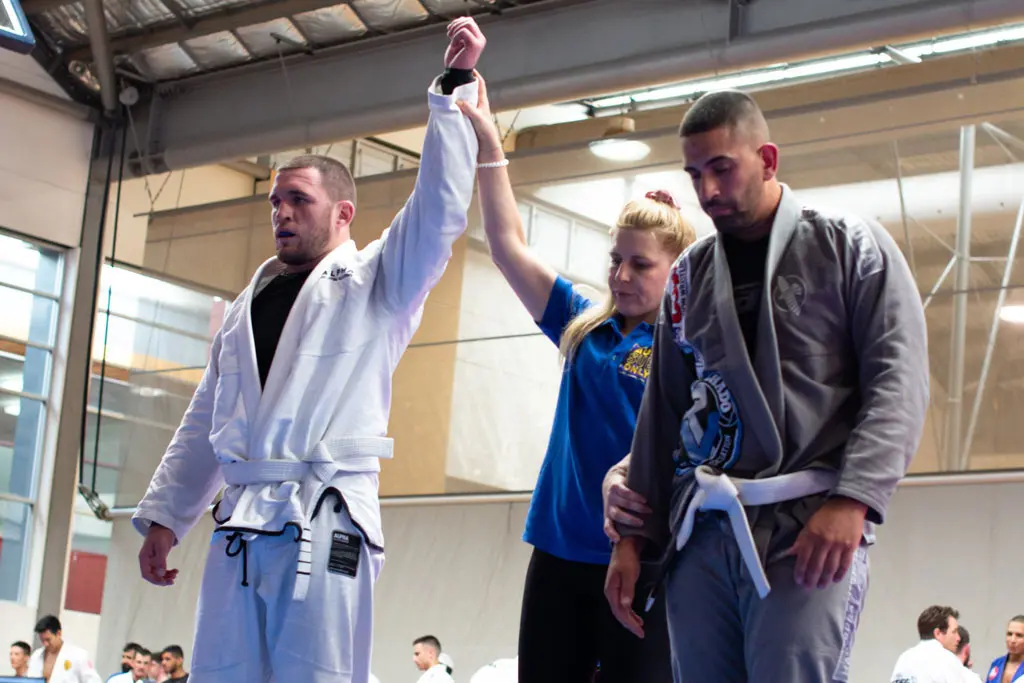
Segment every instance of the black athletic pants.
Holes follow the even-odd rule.
[[[643,618],[645,638],[641,640],[620,625],[613,615],[604,596],[604,583],[607,566],[567,561],[535,549],[527,573],[522,607],[519,640],[519,683],[672,683],[670,650],[663,599],[658,599],[649,614],[642,611],[648,592],[639,584],[634,609]]]

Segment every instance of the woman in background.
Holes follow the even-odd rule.
[[[477,175],[483,221],[492,259],[545,335],[558,346],[565,360],[552,433],[526,521],[524,540],[535,547],[525,581],[519,640],[519,680],[525,683],[659,683],[673,680],[663,602],[658,600],[646,619],[644,640],[636,638],[615,620],[604,596],[604,579],[612,550],[603,530],[602,483],[605,474],[628,453],[650,365],[653,325],[659,313],[671,265],[696,236],[667,192],[655,192],[625,204],[613,229],[608,280],[609,293],[601,302],[588,299],[529,250],[505,162],[482,165]],[[502,140],[490,116],[484,81],[479,76],[480,108],[459,105],[472,122],[480,142],[480,156],[502,149]]]

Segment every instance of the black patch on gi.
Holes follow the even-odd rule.
[[[328,572],[355,578],[357,574],[362,542],[362,537],[357,533],[352,533],[341,531],[334,531],[332,535],[332,541],[328,564]]]

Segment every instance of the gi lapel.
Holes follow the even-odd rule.
[[[777,292],[776,270],[794,234],[801,215],[801,207],[790,190],[784,186],[783,194],[776,212],[770,237],[758,324],[755,372],[757,380],[773,418],[779,440],[772,469],[764,475],[769,476],[776,474],[782,462],[782,445],[785,441],[784,398],[779,349],[775,325],[774,303]]]
[[[303,285],[293,304],[281,333],[268,374],[257,415],[259,425],[267,424],[280,396],[286,385],[298,350],[302,332],[305,327],[309,302],[315,289],[320,282],[338,262],[355,253],[355,243],[349,240],[326,256],[314,267]]]
[[[747,351],[735,307],[732,280],[725,251],[720,238],[716,237],[714,249],[714,263],[713,284],[715,308],[721,335],[723,354],[720,370],[738,405],[740,416],[749,431],[756,436],[768,461],[776,461],[779,450],[779,435],[764,395],[760,388]],[[741,443],[741,453],[746,450]]]
[[[242,376],[241,383],[245,411],[251,424],[257,414],[260,404],[262,391],[256,355],[252,319],[252,304],[260,283],[270,267],[278,264],[277,259],[273,257],[263,263],[256,271],[250,283],[243,292],[243,302],[242,322],[245,334],[245,345],[237,344],[233,347],[237,355]]]

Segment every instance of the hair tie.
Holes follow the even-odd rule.
[[[667,190],[656,190],[646,193],[645,197],[654,201],[665,204],[678,211],[680,208],[675,201],[672,195]]]

